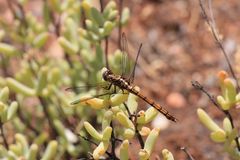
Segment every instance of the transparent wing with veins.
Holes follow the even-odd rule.
[[[131,60],[129,56],[128,55],[128,44],[127,39],[125,33],[122,33],[121,40],[121,48],[120,48],[122,56],[121,54],[121,76],[126,78],[130,73],[131,67]]]
[[[71,101],[71,105],[76,105],[83,102],[90,100],[94,98],[98,98],[108,95],[112,94],[110,89],[111,87],[109,83],[102,82],[102,83],[93,84],[85,86],[70,87],[65,89],[65,91],[67,91],[74,92],[78,94],[83,93],[85,93],[91,90],[91,89],[95,89],[96,91],[96,95],[87,97],[80,98],[72,102]]]
[[[84,93],[88,92],[91,87],[91,89],[100,90],[95,92],[97,93],[94,95],[88,95],[81,97],[83,98],[78,98],[78,99],[71,102],[70,104],[73,105],[77,105],[77,104],[85,102],[95,98],[101,98],[105,96],[111,96],[111,97],[117,94],[119,94],[119,90],[122,90],[116,86],[112,85],[111,83],[107,83],[103,82],[104,83],[100,83],[86,86],[70,87],[65,89],[67,91],[75,92],[77,89],[78,93]],[[126,93],[121,93],[124,94],[128,94]]]
[[[137,54],[137,55],[135,59],[134,64],[133,63],[132,64],[130,59],[131,59],[128,55],[129,51],[128,53],[128,44],[127,39],[125,33],[122,33],[121,42],[122,61],[122,65],[121,63],[122,68],[122,72],[121,76],[125,77],[130,84],[134,82],[136,66],[137,66],[137,62],[139,57],[142,46],[142,44],[140,44]]]
[[[91,84],[84,86],[69,87],[65,89],[65,91],[74,92],[78,93],[85,92],[93,88],[95,88],[97,90],[104,89],[108,89],[110,84],[104,82],[100,82],[102,83]]]

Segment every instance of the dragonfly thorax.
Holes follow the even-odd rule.
[[[126,89],[130,86],[131,89],[131,87],[128,82],[122,77],[120,75],[116,75],[110,70],[106,68],[105,67],[102,73],[102,76],[105,81],[109,82],[114,85],[120,87],[122,89]]]

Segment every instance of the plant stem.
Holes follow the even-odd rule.
[[[10,10],[14,17],[14,19],[16,19],[20,21],[22,26],[26,29],[28,28],[28,24],[26,20],[25,12],[23,7],[19,2],[10,0],[6,0],[7,2],[7,4]],[[13,8],[13,4],[14,2],[17,7],[18,11],[15,11],[14,6]],[[19,16],[20,14],[21,16],[21,17]]]
[[[79,134],[80,137],[92,144],[96,146],[98,146],[98,144],[90,139]],[[107,150],[106,153],[109,157],[112,157],[111,152],[110,154]]]
[[[51,137],[55,139],[57,135],[57,132],[54,125],[49,113],[46,107],[47,107],[47,103],[46,102],[43,98],[39,96],[40,97],[38,97],[40,102],[43,109],[44,114],[46,117],[48,121],[51,131]]]
[[[135,127],[138,140],[140,144],[142,150],[144,147],[144,142],[142,137],[139,132],[137,128],[137,126]]]
[[[123,103],[128,113],[129,117],[129,119],[133,122],[136,132],[137,138],[139,142],[142,149],[144,148],[144,142],[142,136],[140,134],[138,128],[137,130],[137,125],[136,118],[137,120],[137,115],[133,115],[131,114],[129,109],[126,103]]]
[[[231,124],[232,128],[236,128],[235,127],[232,116],[231,115],[229,111],[224,111],[224,112],[229,119]],[[240,150],[240,144],[238,140],[238,136],[236,136],[235,139],[236,144],[238,149],[239,152]]]
[[[9,77],[10,75],[8,71],[7,63],[9,62],[9,59],[6,59],[8,58],[3,55],[0,55],[1,59],[1,64],[4,77]]]
[[[216,107],[226,115],[229,119],[231,123],[232,128],[234,128],[234,123],[231,115],[229,111],[223,110],[219,105],[214,97],[215,96],[213,96],[197,81],[192,81],[192,86],[197,89],[201,91],[206,95],[207,95],[210,100],[214,105]],[[238,136],[236,136],[235,141],[236,142],[238,151],[240,151],[240,145],[238,140]]]
[[[39,133],[39,129],[38,131],[34,126],[33,127],[30,121],[25,118],[20,108],[19,108],[17,112],[21,121],[31,130],[37,135],[39,135],[40,131]]]
[[[187,155],[188,159],[189,160],[195,160],[193,157],[188,151],[186,147],[182,147],[179,149],[183,150],[186,155]]]
[[[209,19],[204,6],[202,0],[199,0],[199,4],[204,18],[210,28],[212,34],[214,39],[221,50],[227,63],[231,73],[236,82],[238,92],[239,90],[240,92],[240,87],[236,76],[232,66],[229,59],[227,55],[228,55],[226,51],[223,46],[223,45],[221,41],[214,25],[215,24],[212,10],[210,0],[209,1],[209,11],[211,16],[210,18],[212,19]]]
[[[135,127],[137,137],[141,147],[143,149],[145,144],[144,143],[143,139],[139,132],[138,127],[137,120],[137,116],[136,114],[133,121],[135,122],[133,122]]]
[[[100,2],[100,10],[102,14],[104,8],[104,4],[103,0],[98,1]]]
[[[3,128],[3,124],[1,120],[0,121],[0,127],[1,135],[3,139],[4,145],[8,151],[9,148],[9,144],[8,146],[7,140],[5,136]]]
[[[111,141],[112,146],[111,144],[112,148],[111,155],[113,159],[116,159],[115,148],[116,148],[115,143],[116,143],[115,138],[114,129],[113,122],[111,122],[110,125],[112,128]]]

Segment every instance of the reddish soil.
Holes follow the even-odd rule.
[[[227,155],[222,152],[223,145],[214,143],[209,137],[210,132],[199,122],[196,111],[199,106],[205,109],[221,126],[224,115],[212,105],[206,96],[191,87],[191,80],[197,80],[206,87],[212,93],[216,95],[220,94],[216,75],[219,70],[229,70],[226,62],[221,51],[217,46],[201,14],[198,1],[184,0],[162,0],[148,1],[134,1],[128,2],[127,6],[130,6],[132,13],[130,23],[125,29],[134,49],[131,54],[135,54],[139,44],[143,42],[143,47],[139,64],[139,69],[137,72],[136,82],[141,88],[145,92],[156,100],[168,105],[169,110],[180,120],[177,124],[172,123],[166,130],[161,132],[155,152],[158,156],[163,148],[169,149],[174,155],[177,160],[187,159],[185,153],[178,148],[184,146],[188,148],[190,153],[198,160],[207,160],[214,159],[223,160],[230,159]],[[240,44],[240,32],[239,28],[240,24],[239,18],[240,12],[240,4],[238,0],[232,0],[228,1],[220,0],[218,1],[213,1],[213,11],[217,27],[220,33],[223,37],[223,44],[234,67],[236,68],[235,61],[235,54],[237,50],[237,45]],[[168,97],[173,93],[180,93],[184,98],[186,103],[180,107],[176,107],[179,101],[177,97],[168,102]],[[239,78],[239,72],[237,74]]]

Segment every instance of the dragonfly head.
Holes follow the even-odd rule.
[[[108,69],[104,67],[102,70],[102,76],[105,81],[109,80],[108,79],[108,76],[113,73],[111,72],[112,71]]]

